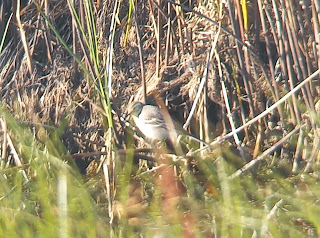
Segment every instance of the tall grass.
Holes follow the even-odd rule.
[[[44,143],[40,143],[33,135],[31,131],[28,127],[22,126],[12,117],[6,109],[1,106],[1,112],[2,118],[7,124],[9,132],[6,136],[13,142],[8,145],[12,153],[15,148],[17,152],[15,160],[20,160],[22,166],[11,166],[9,161],[14,158],[8,157],[7,165],[1,171],[0,199],[1,215],[1,222],[0,237],[57,237],[60,233],[60,237],[93,237],[106,235],[106,231],[100,228],[104,225],[98,217],[96,210],[96,206],[92,198],[86,189],[82,179],[70,157],[65,152],[65,150],[59,139],[60,128],[53,131],[44,139]]]

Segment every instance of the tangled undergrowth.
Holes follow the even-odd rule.
[[[34,1],[21,0],[11,1],[0,1],[0,71],[1,111],[0,228],[1,237],[129,237],[133,236],[148,237],[319,237],[319,231],[319,127],[319,18],[320,7],[318,1],[237,1],[163,1],[159,0],[137,1],[46,0]],[[197,142],[185,140],[182,151],[174,153],[167,148],[155,149],[124,117],[128,103],[134,100],[165,107],[173,119],[189,132],[210,144],[210,151]]]

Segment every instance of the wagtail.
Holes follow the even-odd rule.
[[[157,106],[149,105],[144,104],[140,102],[132,102],[128,105],[127,112],[133,119],[137,128],[142,132],[144,136],[153,141],[164,141],[169,138],[175,141],[179,141],[177,134],[176,128],[173,128],[178,124],[172,120],[172,126],[168,125],[164,119],[162,114],[160,110]],[[205,142],[191,135],[186,131],[181,133],[177,133],[180,135],[184,135],[198,142],[204,143],[210,150],[210,146]],[[171,138],[174,134],[176,138]]]
[[[153,141],[159,141],[166,140],[169,136],[169,132],[160,110],[158,107],[151,105],[147,105],[140,102],[133,102],[128,105],[128,113],[133,119],[137,127],[145,136]]]

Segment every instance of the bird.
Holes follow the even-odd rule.
[[[181,128],[181,130],[177,129],[181,127],[177,122],[169,118],[170,119],[165,121],[160,109],[157,106],[145,104],[137,101],[134,101],[128,104],[127,111],[128,115],[131,115],[136,126],[140,131],[143,135],[153,142],[157,142],[166,141],[170,143],[180,143],[181,136],[185,136],[205,145],[210,151],[210,145],[207,143],[195,137],[186,131]]]
[[[132,118],[136,126],[141,132],[143,135],[152,141],[163,141],[169,138],[169,131],[162,114],[160,110],[157,106],[145,104],[137,101],[133,101],[128,105],[127,112]]]

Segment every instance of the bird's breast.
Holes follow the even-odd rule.
[[[156,119],[154,124],[153,122],[152,124],[152,120],[144,121],[146,120],[134,116],[133,119],[137,127],[144,135],[150,139],[155,140],[164,140],[168,138],[169,134],[167,129],[164,124],[160,124],[156,123]]]

